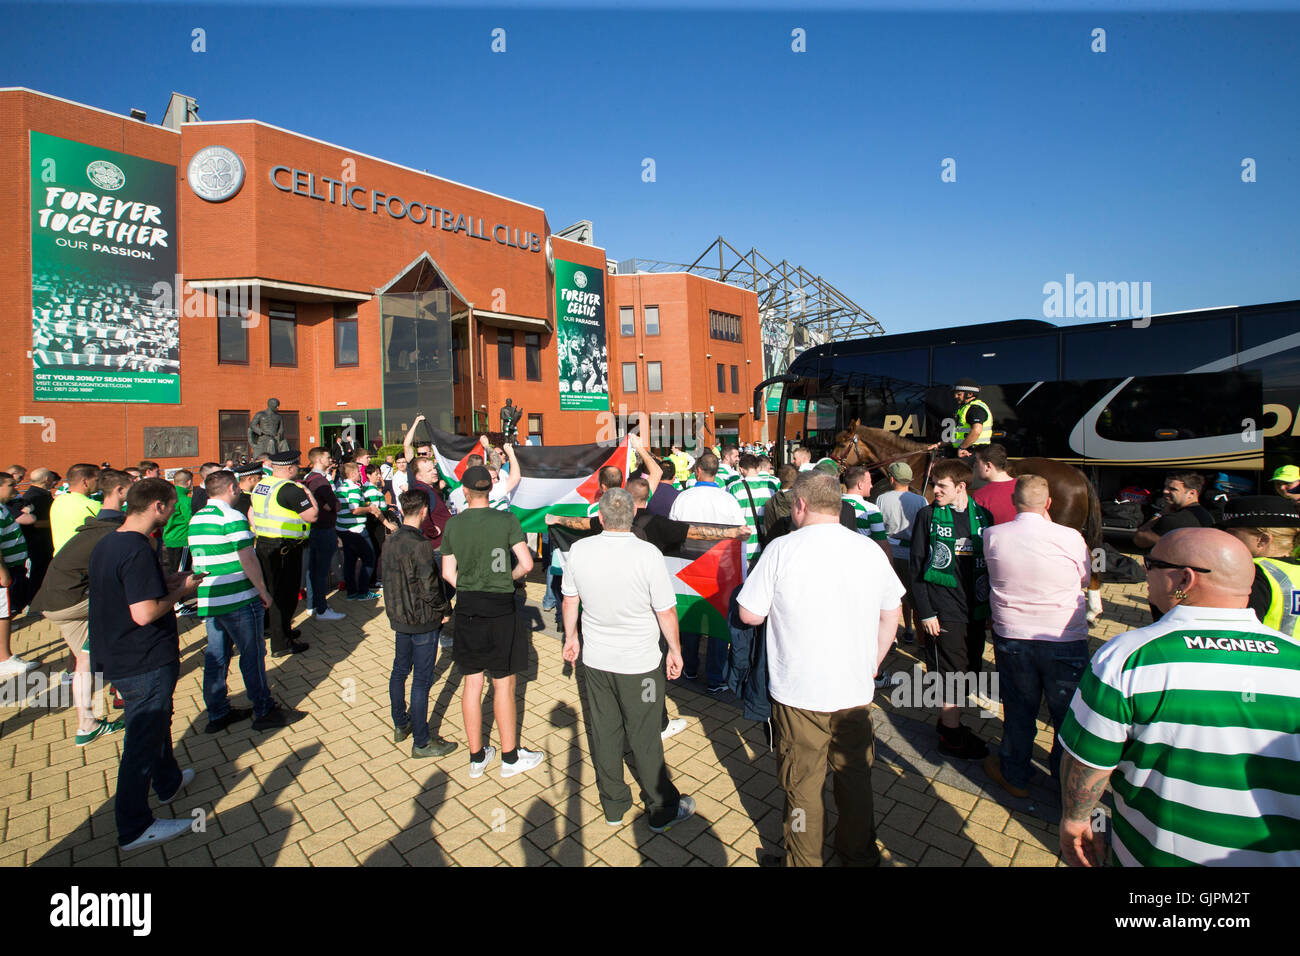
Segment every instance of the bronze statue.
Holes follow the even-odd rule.
[[[250,420],[248,431],[251,455],[270,454],[289,450],[288,442],[284,438],[283,418],[278,414],[279,400],[271,397],[267,404],[267,408],[259,412]]]
[[[517,426],[523,415],[522,407],[512,405],[512,399],[508,397],[505,404],[500,411],[502,430],[505,441],[513,441],[517,436]]]

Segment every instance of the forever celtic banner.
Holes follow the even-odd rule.
[[[170,290],[176,274],[176,167],[32,131],[30,135],[32,234],[32,346],[34,399],[49,401],[158,403],[179,403],[179,332],[175,290]],[[170,293],[162,296],[156,285],[161,282]]]
[[[609,410],[608,365],[604,302],[604,270],[555,259],[556,335],[558,348],[560,408],[564,410]]]

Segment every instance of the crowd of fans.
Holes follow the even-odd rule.
[[[303,594],[315,622],[345,617],[326,600],[341,577],[342,600],[382,603],[395,639],[389,698],[394,743],[411,738],[411,758],[444,758],[459,748],[429,721],[437,650],[449,648],[462,681],[462,720],[471,780],[482,776],[499,756],[503,779],[543,766],[546,756],[518,739],[515,684],[532,648],[523,585],[538,558],[547,570],[544,607],[557,609],[564,661],[582,667],[592,763],[607,824],[620,827],[634,803],[622,766],[628,752],[652,830],[660,833],[694,814],[695,801],[673,785],[662,742],[688,726],[666,708],[668,682],[700,680],[709,695],[735,691],[748,718],[762,721],[785,795],[784,864],[821,866],[824,824],[821,793],[829,767],[839,816],[834,843],[845,866],[878,863],[871,781],[874,747],[870,705],[895,679],[881,669],[895,642],[914,644],[945,690],[935,721],[937,753],[956,761],[975,761],[1011,799],[1030,795],[1037,716],[1044,702],[1055,733],[1047,767],[1062,795],[1061,854],[1071,864],[1267,864],[1300,864],[1300,562],[1295,557],[1300,505],[1287,493],[1231,501],[1217,520],[1199,504],[1200,477],[1181,472],[1165,482],[1165,514],[1139,527],[1154,623],[1114,637],[1090,655],[1085,596],[1093,559],[1078,531],[1052,523],[1048,482],[1015,470],[996,444],[931,466],[932,501],[915,492],[908,464],[891,463],[878,490],[867,467],[842,468],[801,448],[775,473],[767,446],[732,446],[657,454],[633,435],[634,470],[604,469],[588,516],[547,519],[587,533],[565,553],[527,536],[509,505],[523,473],[511,444],[482,443],[451,493],[427,446],[413,442],[417,419],[400,454],[376,463],[370,452],[324,448],[276,453],[238,466],[213,462],[163,475],[152,460],[122,469],[75,463],[64,478],[46,467],[0,471],[0,679],[19,679],[35,665],[11,653],[10,623],[28,607],[61,627],[77,716],[76,746],[124,733],[115,808],[119,843],[127,851],[182,836],[190,820],[154,818],[148,797],[171,804],[195,776],[172,753],[171,719],[179,662],[178,616],[201,618],[207,635],[202,684],[209,735],[249,718],[258,732],[291,726],[304,715],[275,701],[265,662],[310,650],[293,622]],[[729,600],[730,641],[681,629],[664,554],[688,539],[739,540],[748,575]],[[964,719],[990,638],[1004,722],[994,751]],[[1115,823],[1109,849],[1091,821],[1109,784]],[[231,705],[226,677],[237,656],[249,707]],[[491,680],[496,748],[484,730],[483,693]],[[104,698],[92,692],[95,673],[111,685]]]

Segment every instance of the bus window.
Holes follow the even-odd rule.
[[[1266,384],[1284,384],[1276,379],[1285,379],[1285,384],[1290,387],[1300,384],[1300,309],[1288,311],[1242,315],[1240,321],[1241,351],[1258,350],[1262,353],[1240,367],[1247,369],[1258,369],[1272,374],[1266,375]]]
[[[1063,379],[1069,381],[1172,374],[1181,374],[1234,353],[1233,321],[1229,316],[1188,320],[1154,320],[1149,327],[1137,327],[1130,321],[1112,323],[1100,328],[1064,329],[1064,358]]]
[[[830,384],[876,386],[880,379],[889,379],[908,384],[929,385],[929,349],[912,349],[892,352],[870,352],[862,354],[836,354],[832,357],[823,357],[820,368],[822,375],[827,377]]]
[[[951,387],[959,378],[971,378],[982,385],[988,384],[1056,381],[1058,366],[1058,336],[1054,334],[991,342],[938,346],[934,347],[933,381],[937,387]]]

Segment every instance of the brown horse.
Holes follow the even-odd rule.
[[[1072,465],[1045,458],[1026,458],[1010,462],[1009,471],[1014,476],[1030,474],[1040,476],[1048,480],[1051,503],[1049,514],[1054,522],[1079,530],[1094,556],[1102,546],[1102,524],[1100,502],[1095,489],[1082,471]],[[896,461],[906,461],[913,471],[912,490],[925,495],[931,457],[930,446],[904,438],[883,429],[861,426],[855,419],[848,430],[837,434],[831,457],[844,467],[862,465],[881,470]],[[1093,572],[1089,587],[1090,620],[1100,611],[1100,578]]]

